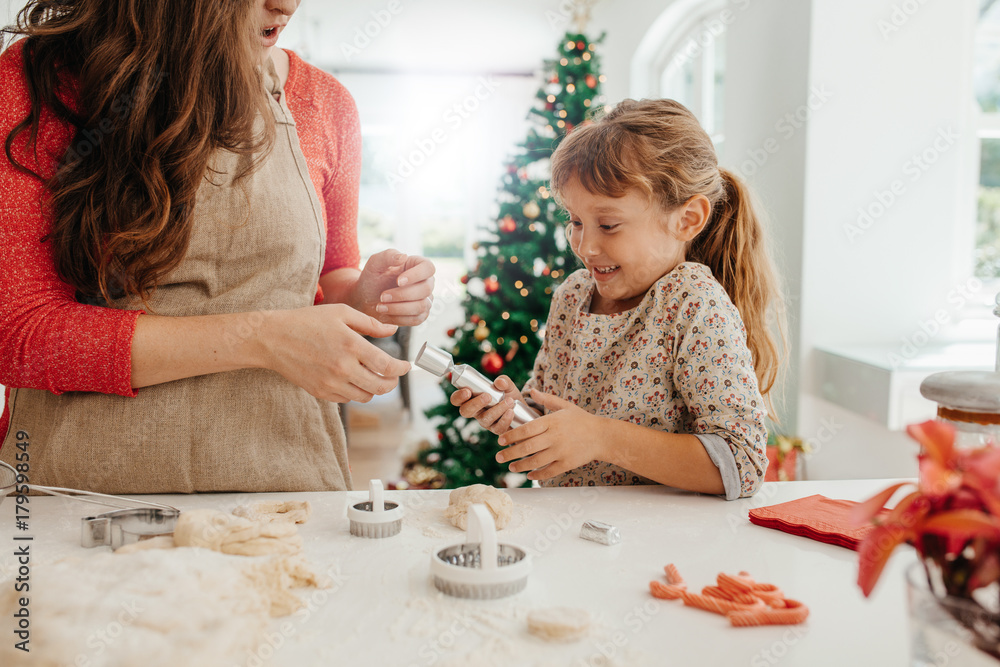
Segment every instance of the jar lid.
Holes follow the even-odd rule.
[[[937,403],[941,406],[958,410],[975,411],[1000,412],[1000,373],[979,371],[948,371],[932,374],[921,383],[920,390],[922,396]]]

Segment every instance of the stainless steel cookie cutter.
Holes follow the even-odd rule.
[[[69,498],[73,500],[115,508],[111,511],[81,519],[81,545],[86,548],[106,545],[114,549],[157,536],[172,535],[180,510],[169,505],[74,489],[26,484],[28,490]],[[18,487],[18,472],[6,462],[0,462],[0,502]]]

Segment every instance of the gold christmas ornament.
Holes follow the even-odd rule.
[[[526,217],[530,219],[534,219],[538,218],[541,213],[541,209],[537,202],[532,200],[525,204],[523,208],[523,213]]]
[[[474,332],[474,336],[477,341],[481,342],[485,340],[489,335],[490,331],[486,326],[481,325],[476,328]]]

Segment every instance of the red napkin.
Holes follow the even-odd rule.
[[[749,519],[754,524],[854,550],[875,526],[870,524],[858,527],[854,525],[851,519],[851,512],[859,503],[852,501],[831,499],[818,494],[783,503],[749,510]]]

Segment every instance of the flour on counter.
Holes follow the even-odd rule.
[[[81,559],[72,559],[32,569],[31,616],[45,621],[32,625],[30,664],[34,667],[52,667],[83,664],[99,667],[138,665],[146,667],[210,666],[234,663],[244,651],[251,649],[268,626],[271,602],[267,593],[252,585],[237,562],[246,561],[201,549],[150,550],[129,555],[100,554]],[[9,619],[17,603],[13,586],[0,586],[0,615]],[[25,654],[13,648],[11,641],[0,642],[0,664],[17,665]]]

